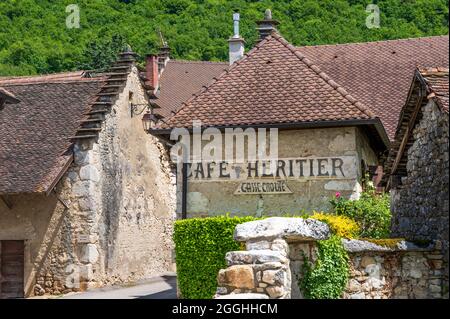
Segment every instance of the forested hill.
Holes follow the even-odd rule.
[[[237,9],[241,14],[241,34],[247,40],[246,49],[252,47],[256,38],[255,21],[260,20],[266,8],[272,8],[274,18],[281,22],[279,29],[283,36],[296,45],[326,44],[367,41],[448,34],[448,0],[260,0],[92,0],[0,0],[0,76],[58,72],[77,68],[94,69],[104,67],[119,48],[127,41],[141,56],[155,51],[159,44],[158,29],[160,29],[172,49],[172,56],[176,58],[203,60],[227,60],[228,44],[226,40],[232,35],[232,12]],[[379,6],[381,15],[380,28],[366,28],[366,5],[374,2]],[[80,28],[66,28],[66,18],[72,12],[67,13],[65,8],[71,4],[78,4],[80,11]]]

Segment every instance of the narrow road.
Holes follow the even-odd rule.
[[[94,289],[81,293],[68,294],[57,299],[176,299],[176,278],[173,274],[164,276],[156,277],[136,284],[132,286],[117,286]]]

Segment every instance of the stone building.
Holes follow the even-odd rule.
[[[215,135],[224,142],[226,129],[278,129],[278,158],[269,174],[261,172],[270,164],[261,162],[252,162],[246,158],[240,162],[232,155],[223,157],[223,163],[209,161],[197,162],[198,158],[184,159],[191,162],[179,166],[177,178],[177,213],[179,218],[216,215],[228,213],[253,215],[293,213],[330,208],[329,199],[337,192],[346,197],[357,198],[364,187],[364,177],[368,174],[377,181],[381,179],[383,165],[390,143],[394,139],[399,113],[408,92],[410,78],[417,64],[448,66],[448,36],[350,44],[295,47],[286,41],[276,30],[277,23],[268,11],[264,20],[258,22],[260,38],[256,46],[244,55],[244,43],[235,20],[235,34],[230,40],[230,67],[221,63],[168,61],[166,69],[156,77],[160,83],[158,94],[152,102],[157,107],[154,114],[159,115],[149,132],[169,144],[172,128],[186,128],[193,138],[202,132],[208,134],[201,143],[203,150],[211,146],[213,127],[220,131]],[[249,151],[249,143],[244,142],[245,153]],[[193,140],[188,143],[191,149],[196,148]],[[173,76],[182,73],[179,81]],[[194,121],[201,121],[198,129]],[[195,74],[187,68],[195,68]],[[232,142],[234,152],[237,144]]]
[[[174,213],[173,178],[162,144],[144,132],[141,121],[143,111],[148,108],[153,88],[143,81],[135,64],[135,55],[129,50],[123,53],[109,72],[95,74],[83,71],[32,77],[0,78],[0,298],[64,293],[94,287],[143,279],[172,270],[172,228]]]
[[[442,241],[441,251],[443,252],[446,269],[444,286],[448,294],[448,251],[449,229],[449,93],[449,77],[448,68],[421,68],[416,70],[406,103],[402,109],[395,137],[386,166],[386,184],[391,194],[391,208],[393,216],[392,230],[393,236],[402,237],[414,240],[437,240]]]

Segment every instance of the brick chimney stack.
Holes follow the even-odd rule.
[[[159,85],[159,73],[158,56],[156,55],[147,55],[146,60],[146,69],[145,76],[147,80],[145,84],[151,88],[151,89],[155,91],[158,89]]]
[[[244,46],[245,42],[243,38],[240,37],[239,32],[239,25],[240,17],[239,13],[234,13],[233,15],[234,31],[234,35],[228,40],[229,44],[229,64],[231,65],[242,58],[244,54]]]
[[[276,28],[279,23],[277,20],[272,19],[272,13],[270,9],[266,9],[264,19],[265,20],[257,21],[257,25],[258,25],[257,29],[259,32],[259,40],[258,42],[262,40],[273,32],[277,30]]]

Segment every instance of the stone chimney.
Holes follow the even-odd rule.
[[[243,38],[240,37],[239,32],[239,25],[240,17],[239,13],[234,13],[233,15],[234,29],[234,35],[228,40],[229,44],[229,64],[231,65],[242,58],[244,54],[244,46],[245,42]]]
[[[161,74],[170,59],[170,48],[167,42],[164,38],[160,30],[159,33],[161,44],[161,46],[159,50],[158,59],[158,66],[159,74]]]
[[[272,32],[277,30],[276,27],[279,23],[277,20],[272,19],[272,13],[270,9],[266,9],[264,19],[265,20],[257,21],[257,25],[258,25],[257,29],[259,32],[259,39],[258,43],[260,41],[272,33]]]
[[[144,83],[154,91],[158,90],[159,84],[159,67],[158,58],[160,58],[156,55],[147,55],[146,60],[146,71],[145,73],[146,83]]]

